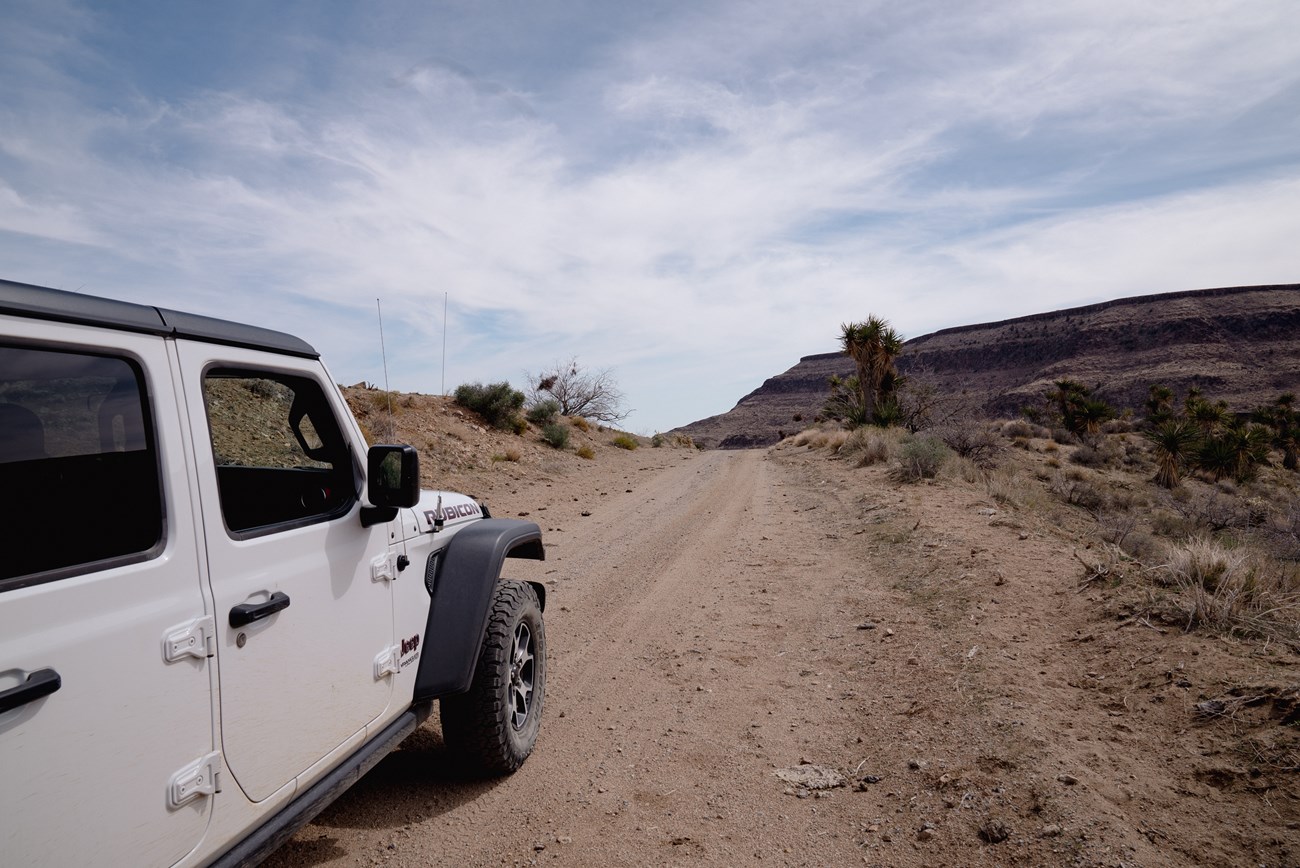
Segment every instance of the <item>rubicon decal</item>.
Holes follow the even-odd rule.
[[[440,521],[447,521],[462,518],[473,517],[482,515],[481,509],[477,503],[464,503],[460,504],[443,506],[436,509],[423,511],[426,522],[431,526]]]

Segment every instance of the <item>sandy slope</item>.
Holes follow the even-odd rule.
[[[1251,670],[1259,683],[1296,681],[1296,656],[1278,648],[1261,654],[1106,613],[1079,583],[1067,531],[999,511],[974,488],[955,482],[900,487],[887,482],[881,470],[858,470],[784,445],[768,452],[616,451],[584,466],[492,485],[496,515],[528,514],[547,530],[548,561],[512,569],[548,584],[549,686],[541,739],[532,758],[514,777],[486,783],[455,779],[433,721],[270,860],[271,865],[703,864],[873,865],[1285,865],[1300,861],[1295,775],[1258,771],[1234,751],[1233,722],[1197,723],[1194,702],[1225,689],[1220,672]],[[806,762],[841,772],[847,785],[820,792],[804,790],[774,774]]]

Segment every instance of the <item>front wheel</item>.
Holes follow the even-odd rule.
[[[503,581],[497,585],[482,648],[469,692],[440,699],[440,714],[445,743],[471,770],[485,774],[507,774],[514,771],[529,757],[537,738],[543,706],[546,668],[544,628],[540,604],[533,588],[525,582]]]

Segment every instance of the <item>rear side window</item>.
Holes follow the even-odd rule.
[[[235,537],[258,535],[323,520],[346,513],[356,498],[349,449],[320,385],[312,379],[275,373],[216,368],[205,375],[204,392],[223,519]]]
[[[84,571],[88,565],[107,566],[147,557],[163,538],[163,515],[156,450],[141,369],[133,360],[113,356],[0,345],[0,496],[5,497],[7,518],[0,525],[0,589],[9,589]]]

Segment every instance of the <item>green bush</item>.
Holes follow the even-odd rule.
[[[617,447],[628,450],[635,450],[639,445],[637,441],[631,436],[627,434],[619,434],[612,440],[612,444]]]
[[[527,420],[540,428],[555,423],[560,410],[560,403],[554,400],[547,399],[537,402],[527,412]]]
[[[541,437],[547,444],[557,449],[563,449],[567,446],[570,436],[570,432],[568,427],[560,423],[551,423],[546,425],[542,428]]]
[[[890,475],[895,481],[913,483],[921,480],[934,478],[944,463],[951,454],[951,450],[941,441],[934,437],[924,436],[911,439],[903,445]]]
[[[526,424],[518,414],[524,403],[525,397],[523,393],[512,388],[507,381],[488,385],[477,383],[461,385],[455,390],[455,402],[478,414],[490,425],[496,428],[521,433],[520,428]]]

